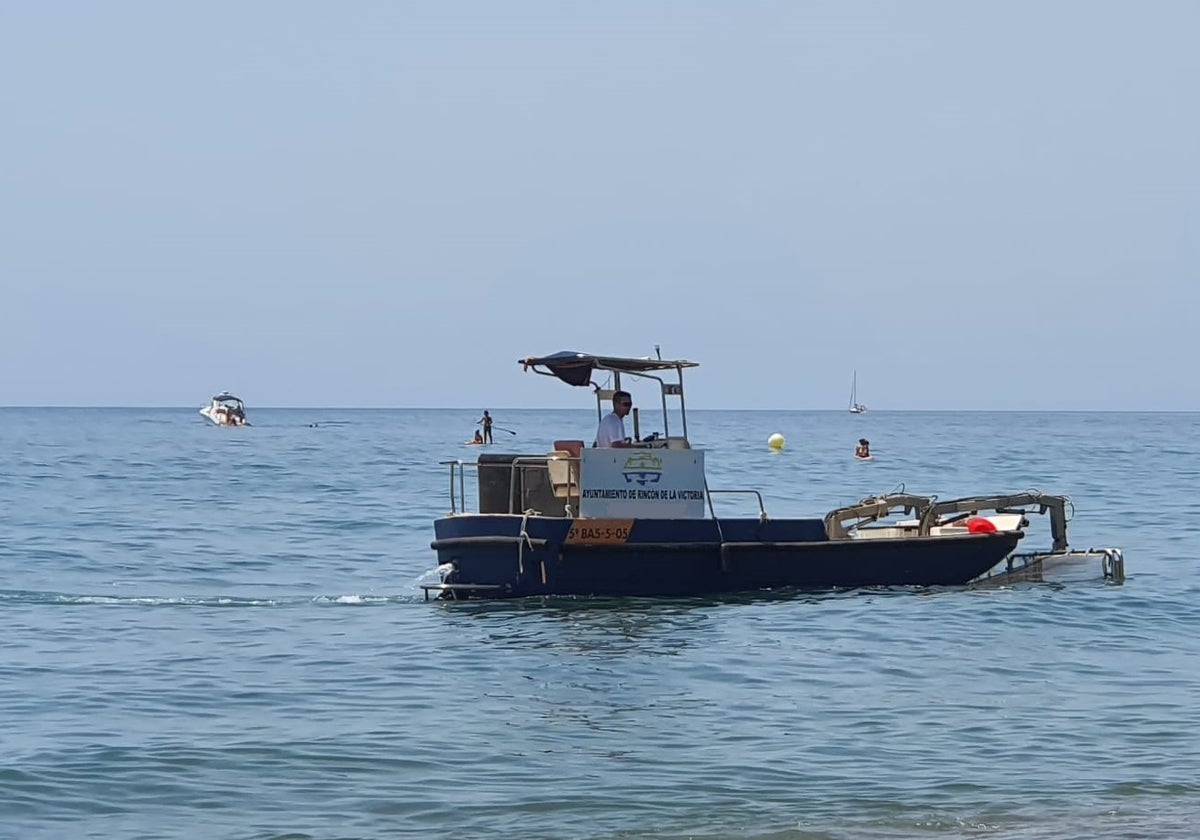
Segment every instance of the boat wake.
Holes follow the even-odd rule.
[[[400,595],[348,594],[266,598],[219,596],[128,596],[96,595],[39,591],[16,590],[12,591],[0,591],[0,605],[115,606],[119,607],[282,608],[310,605],[333,606],[369,606],[416,601],[417,597],[413,594]]]

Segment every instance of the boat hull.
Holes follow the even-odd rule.
[[[441,568],[443,597],[519,597],[537,595],[615,596],[688,596],[779,588],[827,589],[872,586],[929,586],[965,584],[992,569],[1014,550],[1022,534],[1016,532],[888,539],[826,539],[822,520],[634,520],[624,523],[513,515],[470,514],[446,517],[436,521],[434,548]]]

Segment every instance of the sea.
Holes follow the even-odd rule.
[[[335,840],[402,837],[789,840],[848,838],[1192,838],[1200,835],[1200,413],[1128,413],[689,411],[689,437],[706,455],[710,487],[760,490],[769,517],[812,516],[899,487],[941,497],[1038,489],[1073,497],[1072,546],[1123,548],[1126,582],[1024,583],[1004,587],[761,592],[684,600],[563,598],[451,603],[425,600],[419,583],[436,579],[431,523],[450,509],[450,461],[473,461],[476,410],[255,409],[248,429],[213,428],[191,408],[0,408],[0,838]],[[544,453],[556,438],[592,438],[594,411],[493,409],[496,442],[485,451]],[[758,515],[753,496],[726,496],[716,503],[719,516]],[[1049,546],[1048,530],[1036,520],[1025,547]],[[853,460],[858,438],[869,438],[874,461]],[[766,446],[774,432],[787,439],[781,452]]]

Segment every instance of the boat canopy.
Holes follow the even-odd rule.
[[[554,376],[573,386],[586,386],[590,384],[592,371],[597,370],[642,374],[654,371],[675,370],[691,367],[697,367],[698,363],[686,360],[667,360],[647,357],[637,358],[605,356],[569,351],[560,351],[551,355],[539,357],[530,356],[517,361],[527,370],[532,369],[537,373]]]
[[[231,402],[242,403],[241,399],[227,392],[223,392],[214,396],[212,401],[219,402]]]

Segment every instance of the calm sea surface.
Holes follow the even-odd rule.
[[[770,515],[809,515],[898,487],[946,496],[1036,488],[1075,497],[1072,545],[1124,547],[1127,584],[1025,585],[999,590],[898,590],[821,594],[787,592],[708,600],[565,600],[448,604],[424,602],[417,584],[434,569],[431,520],[448,509],[448,473],[436,462],[478,453],[464,446],[478,411],[249,410],[252,429],[215,429],[193,410],[0,409],[0,838],[382,838],[412,836],[544,838],[1187,838],[1200,836],[1200,414],[692,412],[692,442],[706,448],[711,487],[763,489]],[[592,437],[594,412],[495,411],[497,451],[543,452],[556,437]],[[876,461],[851,459],[857,437],[869,437]],[[773,431],[787,436],[787,449],[773,455],[764,443]],[[1028,542],[1048,546],[1044,525]]]

